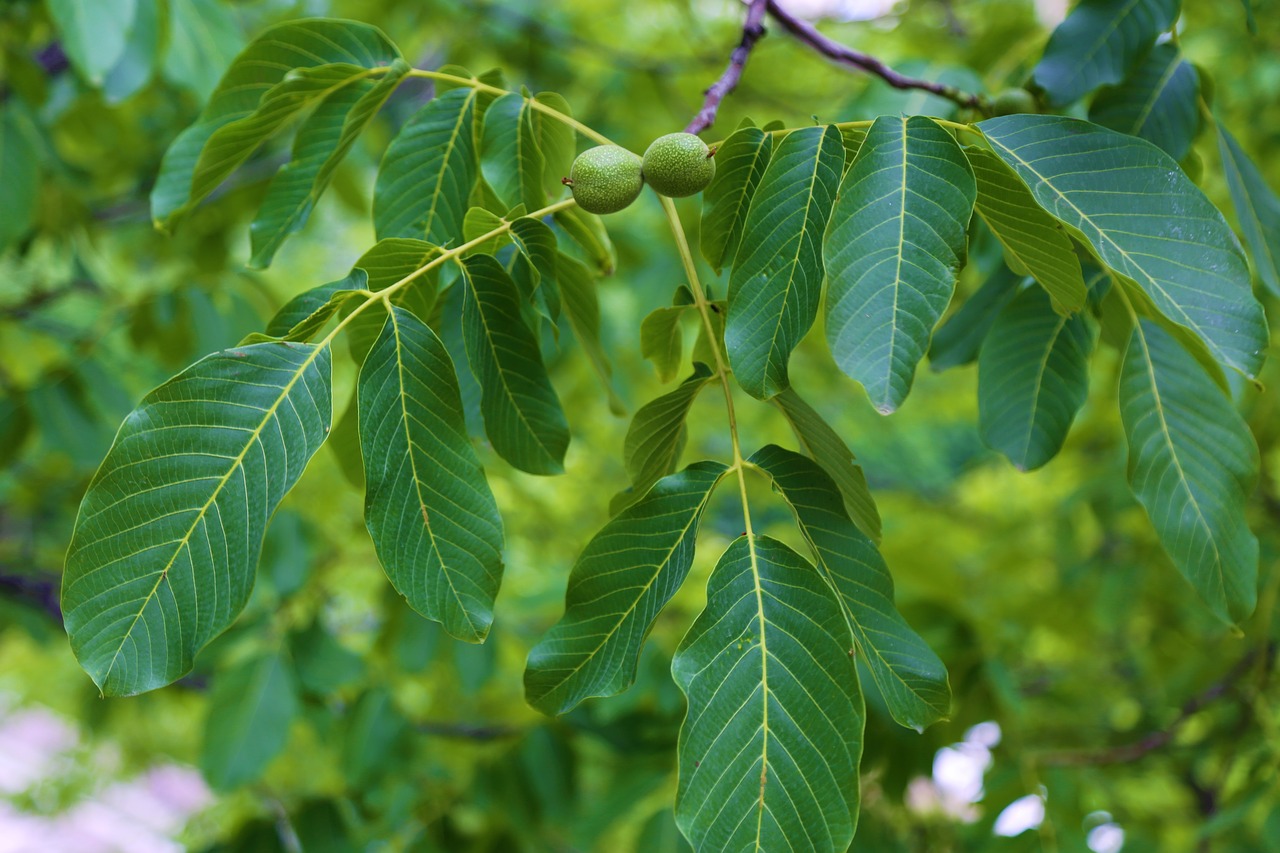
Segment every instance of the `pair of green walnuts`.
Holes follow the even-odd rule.
[[[714,152],[696,135],[681,132],[664,135],[651,143],[642,158],[618,145],[601,145],[585,151],[574,160],[569,177],[563,181],[571,187],[573,196],[579,207],[590,213],[605,214],[616,212],[630,205],[639,195],[646,182],[660,194],[675,198],[693,195],[705,189],[715,174]]]

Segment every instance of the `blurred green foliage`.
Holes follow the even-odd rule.
[[[202,354],[234,344],[299,291],[342,277],[372,241],[368,199],[378,155],[394,130],[431,92],[424,80],[406,83],[336,174],[333,191],[267,271],[249,271],[248,221],[288,148],[274,141],[169,236],[153,229],[146,200],[167,143],[191,121],[235,50],[269,23],[308,13],[356,18],[381,26],[417,66],[501,67],[514,84],[563,93],[583,121],[634,149],[688,121],[739,35],[740,6],[730,0],[446,2],[442,0],[172,0],[115,64],[59,37],[60,3],[14,0],[0,6],[6,186],[28,187],[31,214],[0,212],[0,402],[0,690],[62,711],[122,748],[128,768],[168,757],[201,764],[224,795],[186,831],[192,849],[282,850],[281,814],[301,849],[454,851],[683,850],[670,810],[682,697],[670,678],[670,654],[702,606],[709,563],[740,531],[738,506],[723,494],[709,507],[694,575],[656,624],[635,687],[551,721],[525,705],[520,680],[528,650],[560,613],[568,568],[627,480],[620,452],[627,421],[611,412],[587,359],[569,342],[553,356],[554,377],[574,432],[564,477],[524,476],[481,450],[507,529],[507,571],[489,643],[459,644],[407,609],[384,581],[340,455],[323,449],[273,521],[250,608],[176,687],[126,700],[101,700],[70,654],[53,605],[77,503],[122,418],[147,390]],[[1280,544],[1280,418],[1275,395],[1241,388],[1241,405],[1263,452],[1263,481],[1249,508],[1262,548],[1261,604],[1241,636],[1218,624],[1176,573],[1124,482],[1124,452],[1114,404],[1119,355],[1108,347],[1091,364],[1090,398],[1061,455],[1041,471],[1023,475],[979,442],[974,366],[920,374],[911,401],[889,419],[876,414],[858,387],[838,374],[811,334],[791,364],[794,383],[850,441],[877,496],[900,608],[946,662],[955,694],[953,719],[919,734],[897,727],[870,695],[859,850],[1082,850],[1092,814],[1105,810],[1127,831],[1126,850],[1280,850],[1280,691],[1271,675]],[[881,22],[832,26],[831,33],[912,73],[994,93],[1024,80],[1048,34],[1028,0],[910,0]],[[1260,3],[1257,34],[1249,35],[1241,3],[1186,3],[1181,47],[1213,85],[1213,107],[1276,187],[1280,181],[1280,28]],[[716,126],[726,135],[744,115],[788,125],[950,109],[826,63],[776,31],[758,45],[741,86],[724,104]],[[640,355],[638,320],[667,301],[681,275],[656,198],[648,195],[612,223],[619,264],[599,292],[616,390],[630,412],[660,392],[660,382]],[[280,750],[258,782],[238,787],[238,769],[206,751],[206,736],[231,722],[206,718],[211,697],[238,692],[252,672],[285,660],[297,674],[301,714],[283,729],[252,718],[253,750]],[[986,719],[1003,728],[976,823],[906,806],[907,782],[930,774],[935,751]],[[1037,833],[995,839],[991,824],[1007,803],[1043,790],[1048,818]],[[728,449],[718,401],[708,394],[694,405],[690,446],[725,457]],[[1191,156],[1211,199],[1229,209],[1212,133],[1200,133]],[[756,444],[788,440],[785,422],[769,408],[743,405],[743,430]],[[759,486],[763,533],[792,538],[786,505]],[[334,399],[351,395],[355,371],[339,364]],[[982,258],[961,279],[965,296],[978,286]],[[688,223],[696,222],[696,198],[680,204]],[[1280,385],[1273,358],[1260,384]],[[1171,737],[1132,753],[1157,732]]]

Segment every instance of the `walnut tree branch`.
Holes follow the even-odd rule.
[[[742,29],[742,35],[739,45],[731,52],[729,64],[719,79],[706,90],[703,106],[686,127],[686,133],[698,133],[714,124],[722,99],[735,89],[741,79],[748,57],[755,44],[765,33],[763,22],[768,0],[751,0]]]
[[[979,95],[968,93],[951,86],[935,82],[907,77],[897,72],[876,58],[828,38],[810,24],[795,17],[784,9],[778,0],[766,0],[768,13],[793,36],[819,53],[841,64],[854,67],[879,77],[894,88],[905,90],[922,90],[944,98],[961,106],[982,110],[985,106],[984,99]]]

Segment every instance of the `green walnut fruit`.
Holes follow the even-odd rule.
[[[691,196],[706,188],[715,174],[714,152],[698,137],[692,134],[680,132],[664,135],[653,141],[644,154],[643,163],[644,178],[659,194],[674,198]]]
[[[999,116],[1018,114],[1034,114],[1039,112],[1039,107],[1035,98],[1030,92],[1021,88],[1016,88],[1003,91],[996,95],[992,102],[992,110],[994,115]]]
[[[569,178],[564,181],[571,187],[573,196],[579,207],[590,213],[605,214],[616,212],[630,205],[639,195],[643,186],[641,158],[630,151],[617,145],[601,145],[582,152],[573,162]]]

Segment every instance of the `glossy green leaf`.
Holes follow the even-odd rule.
[[[502,574],[502,522],[482,469],[467,436],[458,384],[453,364],[440,340],[424,323],[402,308],[393,307],[361,370],[359,384],[360,437],[367,484],[365,505],[366,521],[379,558],[398,592],[422,615],[440,622],[453,637],[479,643],[487,635]]]
[[[101,86],[106,75],[123,55],[136,10],[137,0],[47,0],[47,8],[57,28],[62,46],[73,66],[91,85]]]
[[[1217,123],[1218,149],[1237,218],[1246,243],[1249,247],[1258,277],[1273,295],[1280,296],[1280,200],[1268,185],[1263,175],[1222,123]]]
[[[38,202],[40,180],[39,151],[23,116],[11,104],[2,104],[0,108],[0,209],[4,210],[0,218],[0,251],[26,234],[33,224]]]
[[[694,366],[694,373],[676,388],[642,406],[636,413],[630,425],[625,439],[623,452],[625,464],[635,493],[644,494],[651,485],[675,470],[687,436],[686,419],[694,400],[714,375],[706,365],[699,363]]]
[[[267,267],[285,239],[305,225],[314,206],[327,187],[337,167],[345,157],[361,133],[409,71],[409,65],[397,59],[388,72],[375,79],[363,79],[339,89],[319,104],[300,128],[295,139],[290,162],[281,168],[272,181],[266,196],[250,228],[252,250],[250,266]]]
[[[543,184],[546,197],[555,200],[566,192],[562,179],[568,176],[576,153],[576,134],[573,127],[545,112],[536,109],[530,114],[537,146],[542,155],[543,165]],[[573,112],[564,97],[554,92],[540,92],[533,98],[536,102],[571,117]]]
[[[753,127],[743,127],[734,132],[720,147],[715,155],[716,173],[703,195],[703,211],[699,238],[703,256],[718,274],[725,265],[734,265],[750,205],[771,156],[773,145],[773,136]]]
[[[812,459],[770,444],[755,453],[750,459],[773,479],[774,488],[791,504],[802,532],[817,557],[817,567],[837,594],[845,619],[892,716],[899,724],[920,730],[946,717],[950,711],[951,693],[946,670],[941,660],[906,622],[894,605],[894,585],[886,563],[872,541],[856,528],[845,511],[841,495],[834,480]]]
[[[271,653],[242,663],[219,674],[215,680],[205,727],[200,763],[204,776],[215,789],[225,791],[260,779],[270,761],[284,750],[292,724],[299,713],[296,679],[287,659],[282,653]]]
[[[821,239],[829,218],[842,171],[844,154],[838,130],[830,126],[805,128],[788,134],[776,149],[751,200],[742,234],[742,246],[730,276],[725,336],[728,355],[739,384],[752,396],[765,400],[789,386],[787,367],[790,355],[812,325],[820,302],[823,274]]]
[[[190,671],[196,653],[232,623],[248,599],[268,518],[328,434],[331,419],[330,348],[304,344],[261,343],[211,354],[147,395],[125,421],[83,499],[66,562],[61,600],[66,626],[77,659],[106,695],[131,695],[168,684]]]
[[[1146,141],[1067,117],[1022,115],[990,119],[978,125],[998,155],[1016,171],[1040,204],[1096,253],[1099,259],[1129,285],[1128,292],[1198,338],[1217,361],[1253,377],[1261,364],[1269,335],[1261,306],[1252,295],[1250,277],[1242,249],[1220,213],[1167,155]],[[1082,160],[1091,163],[1090,169],[1079,169]]]
[[[575,337],[583,348],[602,386],[607,393],[611,411],[615,414],[625,413],[625,407],[614,391],[611,379],[612,369],[601,338],[601,319],[596,280],[585,265],[560,252],[557,257],[556,268],[564,312]]]
[[[1259,451],[1251,433],[1228,399],[1194,359],[1169,334],[1145,318],[1134,327],[1124,359],[1119,388],[1121,416],[1128,448],[1128,479],[1135,494],[1147,512],[1165,548],[1174,563],[1218,617],[1238,624],[1252,612],[1257,600],[1259,544],[1247,525],[1245,506],[1259,475]]]
[[[318,103],[329,94],[400,58],[398,51],[377,28],[355,22],[324,19],[304,19],[273,26],[252,42],[229,67],[196,122],[177,137],[166,153],[151,199],[153,217],[160,226],[171,227],[185,211],[212,191],[267,138],[301,110]]]
[[[1019,293],[997,318],[982,347],[978,362],[979,429],[984,443],[1005,455],[1019,470],[1028,471],[1041,467],[1056,455],[1065,440],[1073,420],[1086,400],[1088,389],[1088,359],[1093,347],[1093,332],[1082,314],[1065,317],[1055,312],[1048,295],[1038,288],[1028,288]]]
[[[998,315],[1017,293],[1019,285],[1027,278],[1015,273],[1002,263],[936,331],[931,342],[929,353],[930,366],[939,371],[968,364],[976,360],[981,346]]]
[[[854,455],[842,438],[794,389],[787,389],[772,400],[790,424],[802,450],[820,466],[835,482],[843,497],[848,514],[861,531],[873,541],[879,543],[881,536],[881,519],[864,474]]]
[[[397,237],[423,239],[442,245],[457,241],[468,207],[468,200],[477,177],[477,165],[473,125],[476,113],[476,90],[456,89],[438,96],[416,113],[404,126],[388,148],[382,160],[374,190],[373,217],[378,238]]]
[[[1061,313],[1077,312],[1085,304],[1086,288],[1078,256],[1062,225],[1041,208],[1024,183],[1004,162],[987,150],[968,147],[965,152],[975,175],[977,186],[976,210],[1003,246],[1007,264],[1016,274],[1033,276],[1052,298],[1055,308]]]
[[[556,474],[562,472],[564,455],[569,441],[569,430],[560,402],[551,384],[532,332],[522,320],[515,284],[505,270],[492,256],[478,255],[464,260],[463,328],[468,360],[482,390],[481,408],[486,432],[496,452],[515,467],[532,474]]]
[[[897,409],[909,392],[918,363],[928,347],[932,330],[950,301],[958,271],[966,255],[966,231],[976,196],[975,178],[962,151],[948,132],[926,117],[880,117],[873,124],[854,164],[842,182],[838,201],[824,245],[828,282],[825,332],[835,361],[846,374],[862,383],[876,409],[885,415]]]
[[[508,209],[523,203],[527,210],[537,210],[545,205],[546,195],[543,185],[544,163],[534,128],[532,115],[534,111],[523,96],[517,93],[509,93],[498,98],[485,110],[481,143],[481,171],[486,181]]]
[[[1118,85],[1104,89],[1092,102],[1089,112],[1090,121],[1120,132],[1141,137],[1161,148],[1175,160],[1182,161],[1188,154],[1200,126],[1198,73],[1190,62],[1186,61],[1175,44],[1168,43],[1155,46],[1131,75]]]
[[[853,837],[859,805],[859,778],[865,710],[852,654],[854,642],[835,595],[814,567],[781,542],[764,537],[743,537],[732,542],[711,574],[706,607],[679,645],[672,667],[676,682],[688,698],[688,712],[679,737],[676,820],[696,850],[804,850],[816,853],[845,853]]]
[[[244,46],[239,26],[232,10],[218,0],[167,0],[168,20],[168,41],[162,68],[165,77],[177,85],[189,89],[204,101],[214,92],[221,77]]]
[[[642,357],[652,362],[660,381],[665,383],[674,379],[678,374],[683,361],[683,333],[680,321],[685,311],[685,307],[660,307],[647,315],[641,323],[640,332],[640,348]]]
[[[692,564],[698,521],[711,493],[727,467],[717,462],[703,461],[659,481],[641,499],[610,521],[589,543],[571,570],[566,595],[566,613],[531,650],[525,675],[526,700],[533,706],[553,715],[566,712],[587,697],[617,694],[634,681],[637,662],[645,639],[659,613],[683,583]]]
[[[1172,26],[1180,10],[1181,0],[1081,0],[1051,36],[1042,58],[1033,71],[1034,82],[1045,91],[1048,102],[1054,106],[1065,106],[1103,85],[1119,83],[1134,69],[1160,34]]]

